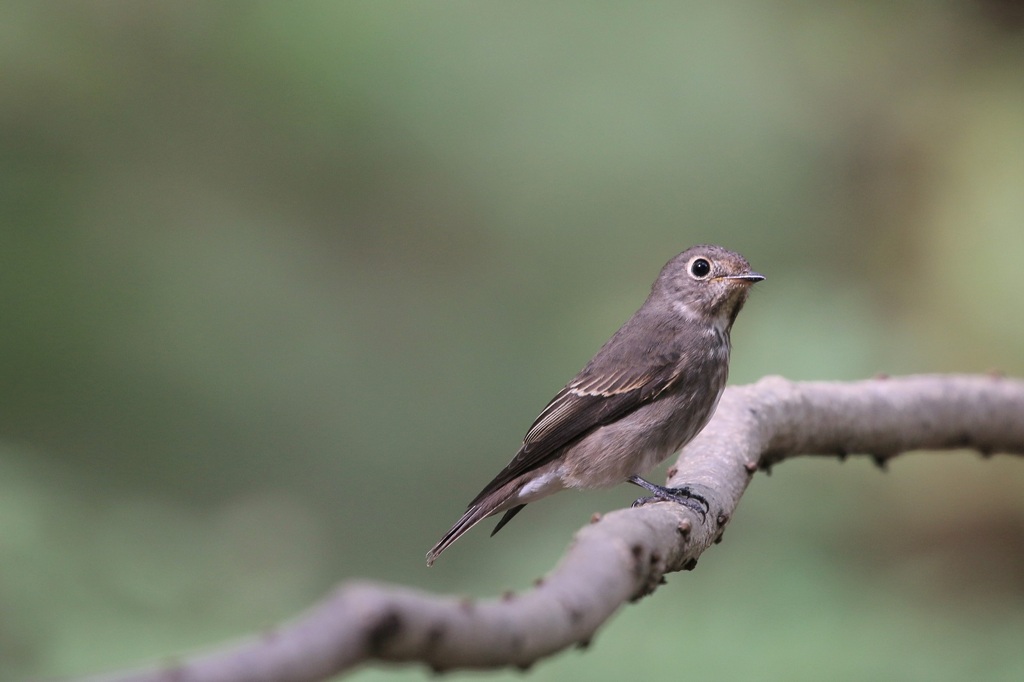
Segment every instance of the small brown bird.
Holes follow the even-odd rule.
[[[639,477],[689,442],[709,422],[725,386],[728,372],[731,328],[747,297],[750,284],[763,280],[742,256],[719,246],[701,245],[690,248],[669,261],[660,272],[645,303],[546,406],[526,434],[523,444],[511,462],[471,501],[466,512],[426,555],[428,567],[453,542],[484,518],[504,511],[492,536],[529,503],[566,488],[602,488],[628,481],[652,491],[653,497],[637,499],[636,505],[652,499],[675,500],[705,515],[708,503],[687,488],[662,488]]]

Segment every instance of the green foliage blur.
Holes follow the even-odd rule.
[[[510,456],[539,409],[639,304],[663,262],[689,245],[712,241],[740,251],[765,275],[734,329],[733,384],[779,373],[793,379],[858,379],[884,373],[1024,371],[1024,16],[1006,2],[816,3],[362,2],[11,2],[0,10],[0,680],[70,675],[128,666],[220,643],[292,616],[344,579],[362,577],[481,597],[524,587],[552,566],[590,513],[628,505],[636,490],[560,495],[530,507],[495,538],[476,528],[427,571],[423,554]],[[883,476],[865,458],[798,460],[755,479],[720,547],[604,627],[589,650],[566,652],[533,668],[530,679],[1024,680],[1024,465],[1009,457],[922,453],[896,459]],[[423,668],[366,667],[360,680],[421,679]]]

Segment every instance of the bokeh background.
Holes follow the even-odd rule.
[[[1024,13],[1017,2],[806,3],[369,2],[10,2],[0,13],[0,680],[69,675],[126,666],[215,644],[292,616],[345,578],[370,577],[435,591],[484,596],[527,586],[551,567],[591,512],[627,505],[636,490],[562,495],[532,506],[495,538],[477,529],[426,570],[423,554],[514,451],[538,410],[640,303],[663,262],[692,243],[715,242],[739,250],[765,275],[734,329],[733,384],[779,373],[793,379],[859,379],[882,373],[1024,371]],[[865,460],[801,459],[755,479],[724,539],[690,572],[617,615],[586,652],[569,651],[534,667],[529,678],[615,680],[636,678],[1020,680],[1024,674],[1024,465],[1010,457],[920,453],[897,459],[883,475]],[[357,680],[421,680],[424,669],[366,667]],[[460,674],[458,679],[522,679],[517,673]]]

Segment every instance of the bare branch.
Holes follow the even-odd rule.
[[[670,473],[670,484],[697,487],[712,510],[705,520],[682,506],[665,502],[610,513],[578,531],[562,560],[546,578],[524,593],[481,601],[431,595],[404,587],[359,583],[345,584],[300,617],[261,635],[174,664],[92,678],[92,682],[303,682],[326,679],[366,661],[420,661],[434,669],[522,667],[573,645],[585,645],[604,622],[623,605],[652,591],[668,572],[692,568],[703,551],[719,537],[755,472],[790,457],[808,454],[868,453],[880,463],[913,449],[973,448],[987,455],[997,452],[1024,454],[1024,382],[992,376],[955,376],[935,375],[854,382],[792,382],[772,376],[752,385],[728,388],[711,423],[683,452]]]

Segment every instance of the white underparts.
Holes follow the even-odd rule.
[[[536,500],[563,489],[564,487],[559,474],[555,471],[548,471],[537,475],[526,483],[517,493],[517,503],[524,503]]]

